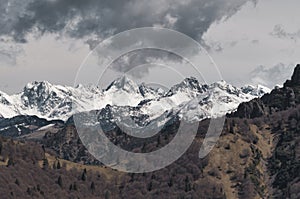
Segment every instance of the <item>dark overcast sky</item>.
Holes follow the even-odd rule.
[[[21,90],[22,86],[30,81],[39,80],[47,80],[53,83],[72,85],[79,66],[89,52],[89,45],[94,46],[98,42],[114,34],[133,28],[152,26],[170,28],[186,34],[206,46],[207,49],[219,67],[225,80],[236,85],[241,85],[247,83],[259,83],[270,87],[280,83],[291,74],[294,64],[299,61],[300,49],[300,13],[298,9],[300,5],[299,0],[260,0],[256,1],[252,0],[158,0],[154,1],[144,0],[102,0],[0,0],[0,90],[10,93]]]

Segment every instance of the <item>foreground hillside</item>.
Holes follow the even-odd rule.
[[[49,144],[46,148],[41,144],[28,141],[15,141],[8,139],[1,139],[1,149],[0,174],[1,192],[9,198],[23,196],[41,198],[83,198],[87,197],[96,198],[155,198],[159,197],[166,198],[263,198],[274,195],[278,198],[298,198],[299,178],[299,134],[297,130],[300,117],[300,106],[291,111],[287,111],[268,117],[249,119],[229,118],[226,122],[224,131],[217,145],[205,159],[199,159],[198,154],[204,132],[208,125],[208,121],[201,122],[197,138],[188,151],[176,162],[162,170],[145,174],[127,174],[111,170],[100,165],[96,162],[92,161],[92,157],[86,156],[84,148],[77,141],[75,131],[71,125],[55,135],[65,134],[59,138],[51,139],[44,138]],[[149,150],[163,145],[169,138],[164,137],[142,148],[135,148],[135,150]],[[83,162],[99,165],[82,165]]]
[[[283,88],[278,88],[261,98],[240,105],[236,112],[227,116],[222,134],[217,144],[208,156],[199,160],[198,153],[209,124],[209,118],[200,122],[197,136],[190,148],[182,157],[168,167],[155,172],[140,174],[128,174],[112,170],[103,166],[90,155],[83,146],[71,121],[61,127],[56,131],[45,132],[45,136],[40,139],[29,140],[24,138],[13,140],[9,138],[0,138],[0,192],[3,198],[108,198],[260,198],[300,198],[300,74],[300,64],[295,69],[292,79],[286,82]],[[130,139],[117,128],[107,132],[111,140],[130,151],[145,152],[154,150],[166,145],[176,133],[180,121],[177,120],[162,130],[161,134],[152,138],[147,141],[131,144]]]

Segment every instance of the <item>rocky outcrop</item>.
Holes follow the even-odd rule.
[[[236,112],[228,115],[230,117],[250,118],[254,118],[262,116],[271,114],[275,112],[286,110],[293,107],[297,106],[300,102],[300,65],[298,64],[295,69],[293,74],[291,80],[287,80],[282,88],[275,88],[270,94],[266,94],[259,99],[254,99],[249,102],[244,103],[240,104]]]
[[[263,116],[267,111],[263,103],[260,99],[255,99],[250,102],[246,102],[239,105],[238,110],[232,114],[231,115],[231,116],[243,118],[253,118]]]
[[[18,137],[26,135],[34,132],[37,131],[42,128],[49,125],[58,126],[63,126],[64,122],[59,120],[55,120],[49,121],[45,119],[35,116],[21,115],[9,119],[7,118],[0,118],[0,134],[1,136],[12,137]]]

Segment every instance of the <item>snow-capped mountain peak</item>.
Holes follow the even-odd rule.
[[[161,97],[165,92],[161,89],[159,88],[155,89],[149,86],[148,86],[144,83],[143,83],[139,85],[139,91],[142,95],[144,97],[148,99],[153,99],[159,97]]]
[[[257,96],[258,97],[263,95],[264,94],[272,92],[270,91],[272,90],[264,86],[260,85],[255,86],[251,85],[247,85],[241,88],[244,93]]]
[[[210,89],[215,89],[217,88],[222,90],[231,94],[238,95],[239,95],[240,91],[241,93],[240,89],[228,83],[224,80],[222,80],[217,82],[216,82],[210,85]]]
[[[196,78],[187,78],[178,84],[173,86],[166,94],[160,89],[155,89],[143,84],[139,85],[127,77],[122,76],[111,83],[107,89],[103,90],[96,86],[89,86],[81,85],[74,87],[55,85],[45,81],[39,82],[33,82],[26,85],[21,93],[13,95],[8,95],[0,91],[0,113],[3,117],[8,118],[18,115],[35,115],[42,118],[67,120],[72,115],[79,112],[104,109],[108,105],[112,106],[117,110],[122,107],[131,107],[128,113],[134,116],[139,115],[147,116],[148,120],[154,120],[159,118],[167,112],[179,113],[180,116],[192,119],[199,119],[203,116],[207,117],[214,105],[217,112],[212,114],[216,115],[226,113],[235,110],[241,102],[245,102],[271,91],[263,86],[247,86],[240,88],[235,87],[223,81],[216,82],[210,85],[204,84],[200,84]],[[189,103],[193,105],[184,106]],[[121,111],[125,114],[127,111]]]
[[[190,78],[185,78],[182,82],[173,86],[167,94],[169,96],[173,95],[177,93],[182,92],[188,93],[195,97],[195,94],[198,93],[202,93],[206,91],[207,89],[207,85],[203,84],[202,86],[197,79],[193,77],[188,77]]]
[[[139,88],[137,84],[132,80],[130,79],[125,75],[121,76],[123,77],[118,78],[111,83],[106,90],[106,91],[113,90],[122,90],[128,92],[139,92]]]

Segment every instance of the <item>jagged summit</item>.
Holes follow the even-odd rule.
[[[53,85],[47,81],[33,81],[35,82],[31,82],[27,84],[24,88],[24,90],[29,89],[41,87],[50,87]]]
[[[155,89],[149,86],[144,83],[143,83],[139,85],[139,91],[143,96],[144,97],[148,99],[155,98],[163,95],[164,93],[164,91],[160,88]]]
[[[113,89],[119,90],[117,89],[122,89],[128,92],[132,92],[133,91],[138,92],[139,88],[138,90],[138,85],[132,80],[125,75],[122,75],[124,76],[118,78],[111,83],[107,88],[106,91]]]
[[[168,91],[167,96],[171,96],[178,93],[190,93],[188,94],[195,97],[196,95],[204,92],[207,91],[208,86],[205,84],[200,84],[198,80],[194,77],[189,77],[187,78],[186,78],[181,82],[180,83],[175,85]]]
[[[240,88],[238,88],[228,83],[224,80],[219,80],[221,81],[218,81],[210,85],[210,89],[211,88],[215,89],[218,88],[222,90],[226,91],[232,94],[238,94],[240,91],[241,93]]]

